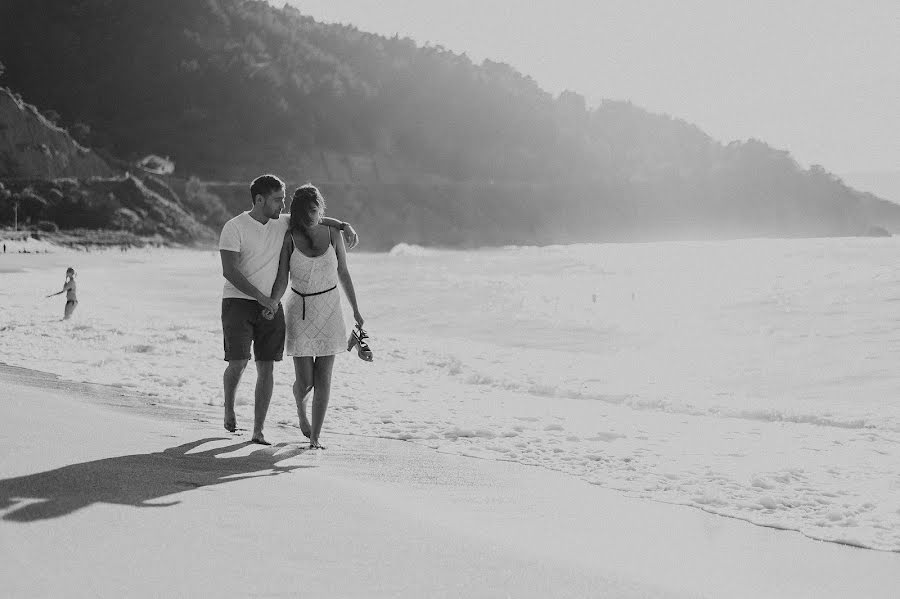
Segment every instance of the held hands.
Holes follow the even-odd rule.
[[[265,297],[257,301],[263,306],[263,307],[272,311],[273,312],[277,312],[280,303],[278,299],[267,297]]]
[[[276,299],[266,297],[257,301],[263,306],[262,315],[266,320],[272,320],[277,312],[279,307],[280,302]]]

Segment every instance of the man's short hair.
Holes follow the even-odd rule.
[[[257,195],[261,195],[266,196],[271,193],[285,188],[285,183],[277,176],[270,174],[264,174],[254,179],[251,183],[250,187],[251,203],[255,205],[255,199]]]

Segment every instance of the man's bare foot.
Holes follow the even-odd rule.
[[[236,421],[236,417],[234,412],[226,410],[224,421],[224,428],[229,432],[235,432],[237,428]]]
[[[318,440],[314,441],[310,441],[309,449],[319,449],[323,450],[327,448],[326,447],[320,443],[319,444]]]
[[[306,406],[307,400],[303,399],[300,403],[300,408],[298,409],[299,425],[301,432],[305,437],[310,438],[311,436],[311,426],[309,421],[306,415]]]
[[[257,435],[255,435],[251,438],[251,442],[257,444],[269,446],[271,443],[265,440],[265,439],[261,433]]]

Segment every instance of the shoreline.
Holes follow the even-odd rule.
[[[320,591],[339,596],[496,596],[504,593],[527,597],[609,595],[620,597],[793,597],[892,596],[900,580],[900,555],[808,540],[799,533],[759,527],[685,507],[631,498],[540,468],[443,454],[397,440],[335,435],[326,452],[305,452],[296,440],[285,440],[290,427],[271,427],[269,435],[276,446],[260,449],[245,442],[250,434],[228,435],[208,410],[163,407],[113,386],[69,382],[39,371],[0,365],[0,381],[10,395],[0,412],[8,426],[0,433],[0,540],[0,548],[8,558],[0,569],[0,583],[16,596],[87,596],[189,594],[273,595]]]
[[[127,231],[98,229],[70,229],[53,231],[0,229],[0,243],[7,245],[7,254],[25,254],[63,252],[68,251],[115,250],[128,250],[152,248],[185,249],[193,249],[204,250],[215,249],[215,244],[207,243],[185,244],[166,239],[159,235],[149,236],[141,236]]]
[[[55,251],[70,251],[89,252],[93,250],[140,249],[187,249],[205,251],[217,251],[217,243],[197,241],[192,243],[177,242],[158,235],[144,237],[125,230],[97,229],[67,229],[55,231],[27,230],[14,231],[9,228],[0,228],[0,242],[16,249],[8,253],[51,253]],[[815,240],[893,238],[893,234],[861,233],[857,235],[812,236],[730,236],[684,237],[676,236],[655,238],[609,239],[594,241],[583,240],[564,242],[535,241],[510,244],[487,245],[475,243],[440,245],[432,245],[419,241],[413,242],[399,241],[391,245],[374,249],[355,249],[356,252],[387,254],[415,255],[435,251],[503,251],[512,248],[539,248],[591,245],[706,244],[770,241],[785,242]]]

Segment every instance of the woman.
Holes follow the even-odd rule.
[[[281,254],[276,289],[284,289],[290,274],[290,287],[285,305],[286,337],[286,354],[293,357],[296,378],[293,388],[302,433],[310,439],[310,449],[324,449],[319,438],[329,400],[332,372],[335,355],[346,348],[347,339],[337,287],[339,281],[352,308],[357,327],[361,328],[364,321],[359,311],[353,285],[346,261],[346,250],[342,235],[331,228],[320,224],[325,208],[324,198],[315,186],[307,184],[298,188],[293,195],[290,212],[289,229],[285,236]],[[307,419],[306,403],[309,391],[313,391],[311,422]]]
[[[56,293],[48,295],[47,298],[66,293],[66,299],[67,299],[64,310],[64,316],[63,320],[69,319],[72,315],[76,306],[78,304],[76,292],[75,270],[71,267],[68,267],[66,273],[66,278],[62,290]]]

